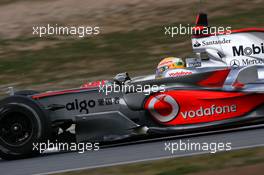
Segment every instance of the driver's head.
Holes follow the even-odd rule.
[[[158,65],[156,71],[156,78],[162,78],[164,74],[165,71],[172,69],[180,69],[185,68],[185,63],[183,59],[181,58],[172,57],[168,57],[163,59],[162,60]]]

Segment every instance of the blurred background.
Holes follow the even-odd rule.
[[[113,77],[116,73],[128,71],[131,76],[154,73],[156,66],[161,58],[169,56],[185,57],[192,55],[190,35],[179,35],[173,38],[165,34],[164,26],[194,25],[196,13],[200,10],[209,13],[209,22],[211,26],[230,26],[234,29],[245,27],[264,27],[263,0],[252,0],[248,1],[234,0],[223,0],[219,1],[205,0],[200,5],[199,0],[143,0],[62,0],[0,0],[0,88],[2,92],[9,86],[13,86],[17,89],[25,89],[46,90],[77,87],[84,82],[99,79],[105,79]],[[48,25],[46,24],[66,26],[100,26],[100,35],[83,38],[64,36],[45,36],[41,38],[36,35],[32,35],[33,26]]]

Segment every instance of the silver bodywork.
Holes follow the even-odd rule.
[[[108,94],[101,92],[98,86],[93,88],[71,90],[62,94],[58,94],[36,99],[45,109],[49,109],[50,121],[55,122],[69,120],[76,125],[77,137],[77,141],[92,140],[104,140],[106,135],[115,135],[118,139],[119,136],[130,135],[136,131],[141,131],[140,128],[146,127],[156,127],[159,125],[153,121],[144,109],[144,102],[147,97],[145,94],[132,92],[115,92]],[[264,32],[253,32],[251,33],[237,33],[226,35],[219,35],[192,39],[193,51],[197,54],[198,58],[186,58],[187,68],[183,69],[168,70],[164,72],[164,76],[173,73],[178,72],[182,73],[189,72],[188,74],[181,76],[167,76],[163,79],[155,79],[155,74],[133,78],[125,83],[134,85],[139,84],[143,85],[148,84],[152,85],[156,84],[158,85],[165,84],[165,90],[178,89],[212,89],[209,87],[197,87],[194,82],[202,79],[212,72],[218,70],[231,69],[223,87],[218,90],[227,91],[237,91],[233,84],[237,81],[244,83],[246,85],[238,91],[250,92],[264,92],[263,77],[263,65],[264,53],[255,54],[248,51],[247,56],[243,49],[239,55],[234,55],[234,48],[247,48],[254,47],[258,45],[262,47],[264,38]],[[249,62],[255,64],[244,64],[246,60],[256,60]],[[213,44],[217,41],[222,41],[222,44]],[[239,66],[231,65],[235,61]],[[206,59],[200,56],[206,54]]]

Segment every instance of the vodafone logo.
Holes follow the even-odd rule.
[[[152,115],[157,120],[160,122],[168,122],[175,118],[177,115],[179,111],[179,106],[175,99],[169,95],[165,94],[161,94],[156,96],[151,99],[148,105],[148,109]]]
[[[181,71],[179,72],[175,72],[169,73],[169,76],[172,77],[182,76],[186,75],[190,75],[193,73],[191,72],[187,72]]]

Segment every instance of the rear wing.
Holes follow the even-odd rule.
[[[199,13],[196,17],[196,22],[195,23],[196,27],[203,26],[203,27],[207,27],[208,25],[208,21],[207,14],[203,13]]]

